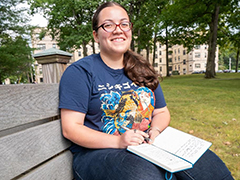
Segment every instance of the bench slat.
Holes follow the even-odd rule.
[[[48,162],[39,167],[27,174],[20,178],[18,179],[21,180],[50,180],[54,179],[61,180],[71,180],[73,179],[72,166],[72,155],[70,151],[66,151]]]
[[[58,104],[58,90],[59,84],[26,84],[24,85],[4,85],[0,86],[0,121],[1,119],[0,127],[0,131],[6,129],[18,126],[24,124],[51,117],[59,115]]]
[[[37,165],[64,150],[70,146],[70,142],[63,138],[61,133],[60,120],[57,120],[34,127],[9,135],[0,138],[0,160],[1,164],[0,169],[1,178],[5,179],[9,179],[13,178]]]

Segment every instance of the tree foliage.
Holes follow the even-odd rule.
[[[17,8],[17,5],[24,2],[24,0],[1,0],[0,5],[0,35],[4,34],[10,31],[16,33],[22,34],[25,30],[25,28],[21,25],[27,21],[28,20],[26,16],[27,15],[24,15],[25,8]]]
[[[32,13],[35,13],[42,10],[46,17],[49,21],[48,26],[52,33],[52,36],[56,38],[61,49],[70,51],[75,49],[79,49],[83,45],[83,53],[86,57],[87,53],[86,45],[92,40],[93,40],[91,26],[91,20],[94,12],[98,6],[102,2],[97,1],[81,0],[74,0],[70,1],[60,0],[30,0],[31,7]]]
[[[165,16],[175,30],[175,37],[178,37],[180,43],[187,47],[189,51],[196,45],[204,44],[208,44],[208,52],[206,72],[205,77],[207,78],[211,78],[215,77],[215,54],[217,45],[220,41],[219,37],[226,35],[219,33],[219,29],[227,29],[226,24],[228,21],[228,17],[231,17],[234,9],[239,6],[237,0],[211,0],[213,1],[205,0],[200,1],[196,0],[175,0],[169,7],[165,12]],[[221,36],[218,35],[221,34]]]
[[[13,38],[5,33],[5,36],[2,36],[0,50],[0,65],[1,63],[0,72],[0,80],[3,80],[2,81],[7,78],[12,77],[14,81],[19,82],[17,83],[21,82],[22,78],[26,78],[31,72],[32,62],[31,53],[31,49],[28,44],[27,40],[23,38],[20,36]]]
[[[31,55],[31,49],[28,44],[27,38],[25,38],[28,33],[29,27],[31,26],[27,25],[28,17],[26,13],[26,8],[18,6],[20,4],[26,2],[23,0],[1,0],[0,5],[0,85],[7,78],[11,77],[15,77],[19,80],[26,76],[30,70],[30,66],[32,62]]]
[[[168,47],[175,44],[178,44],[188,48],[190,52],[195,45],[208,44],[208,54],[206,72],[206,78],[211,78],[215,76],[215,54],[217,45],[224,44],[227,39],[232,42],[238,48],[239,36],[239,5],[238,0],[187,0],[116,0],[126,8],[134,25],[133,32],[133,41],[131,48],[139,52],[143,49],[146,49],[148,59],[151,52],[153,53],[153,65],[155,60],[156,41],[166,44],[167,72],[169,72],[168,65]],[[33,14],[41,9],[49,20],[48,28],[52,30],[52,35],[58,37],[59,46],[64,50],[68,50],[82,46],[85,57],[87,55],[86,46],[92,40],[91,20],[94,12],[99,4],[104,1],[88,0],[74,0],[70,1],[58,0],[29,0]]]

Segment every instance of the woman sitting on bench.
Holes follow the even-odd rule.
[[[132,145],[138,145],[142,143],[148,143],[143,139],[150,138],[152,143],[157,135],[169,125],[170,121],[170,115],[156,74],[153,67],[141,56],[129,50],[132,38],[132,24],[126,11],[120,4],[113,2],[108,2],[101,5],[94,14],[92,25],[93,25],[93,35],[100,48],[100,53],[88,56],[74,63],[66,69],[62,77],[60,85],[60,101],[59,108],[61,109],[62,127],[63,135],[74,143],[71,148],[73,155],[73,165],[74,175],[77,180],[159,180],[165,179],[165,170],[153,164],[146,160],[131,153],[126,150],[127,146]],[[212,151],[208,150],[196,163],[192,169],[178,172],[172,175],[172,180],[233,180],[231,174],[225,165]],[[150,126],[150,132],[146,132]]]

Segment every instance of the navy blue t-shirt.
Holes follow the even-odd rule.
[[[139,87],[128,78],[124,72],[124,69],[118,69],[116,70],[109,67],[103,62],[99,54],[94,54],[83,58],[75,62],[66,69],[61,79],[59,95],[60,100],[59,104],[59,108],[69,109],[87,114],[86,115],[84,124],[90,128],[110,134],[119,135],[125,132],[120,126],[137,129],[144,131],[146,130],[151,122],[152,111],[156,108],[161,108],[166,106],[165,100],[160,85],[158,87],[154,92],[150,89],[146,87]]]

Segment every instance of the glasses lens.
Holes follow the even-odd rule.
[[[131,28],[131,23],[129,22],[122,22],[120,25],[121,29],[124,31],[129,31]]]
[[[120,27],[122,31],[129,31],[132,27],[132,26],[131,22],[123,22],[118,25],[114,23],[106,23],[102,25],[103,29],[108,32],[113,32],[116,28],[118,26]]]
[[[115,31],[114,30],[116,26],[114,23],[106,23],[103,25],[103,29],[104,29],[109,32]]]

